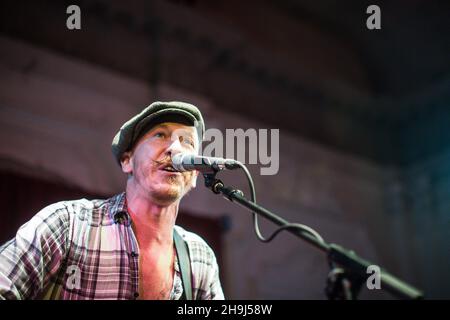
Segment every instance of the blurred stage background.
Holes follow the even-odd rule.
[[[155,100],[184,100],[198,105],[203,111],[207,128],[280,128],[280,169],[276,176],[260,176],[258,164],[249,166],[255,181],[259,203],[291,221],[307,224],[321,233],[325,240],[343,245],[423,290],[428,298],[450,298],[450,54],[449,27],[450,3],[446,1],[293,1],[208,1],[204,0],[118,1],[95,0],[87,1],[7,1],[0,3],[0,197],[3,207],[0,214],[0,239],[2,243],[11,238],[19,227],[47,204],[66,199],[108,197],[123,190],[125,181],[109,150],[112,137],[123,122]],[[254,235],[250,214],[206,190],[200,177],[198,188],[182,201],[180,223],[201,234],[217,251],[225,294],[229,299],[322,299],[328,267],[324,255],[286,232],[267,245],[259,242]],[[368,30],[366,9],[371,3],[381,6],[381,30]],[[66,9],[72,3],[81,7],[81,30],[68,30]],[[367,299],[391,299],[391,294],[365,290],[360,295]],[[245,188],[243,176],[235,173],[226,175],[226,182]],[[263,231],[268,234],[274,226],[261,221]]]

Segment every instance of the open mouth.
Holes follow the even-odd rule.
[[[178,172],[178,171],[174,169],[172,165],[167,165],[162,168],[160,169],[167,172],[174,172],[174,173]]]

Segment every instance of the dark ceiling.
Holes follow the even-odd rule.
[[[376,94],[397,97],[409,96],[419,91],[425,91],[431,87],[448,79],[450,72],[450,61],[449,57],[450,47],[450,1],[425,1],[421,0],[401,1],[363,1],[359,0],[341,1],[334,0],[316,1],[299,1],[289,0],[276,2],[278,6],[295,19],[308,21],[328,33],[334,33],[336,37],[341,37],[351,44],[363,59],[370,75],[370,79]],[[369,4],[376,4],[380,6],[382,15],[382,29],[375,33],[368,31],[360,22],[368,16],[365,11]]]
[[[386,164],[407,164],[448,148],[450,116],[449,1],[376,1],[382,11],[382,30],[370,31],[365,27],[366,9],[371,2],[354,0],[348,1],[205,1],[188,0],[134,1],[74,1],[44,0],[40,1],[1,1],[0,30],[2,34],[22,39],[39,46],[94,63],[146,81],[153,85],[165,82],[202,94],[232,112],[240,113],[266,123],[269,127],[278,127],[328,146]],[[82,10],[82,31],[67,32],[65,7],[78,3]],[[328,44],[333,50],[313,51]]]

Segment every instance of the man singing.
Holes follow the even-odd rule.
[[[19,229],[15,237],[0,248],[0,299],[224,299],[219,276],[218,265],[213,251],[199,235],[187,231],[175,224],[181,199],[195,186],[198,171],[176,172],[171,165],[171,157],[178,153],[198,153],[205,130],[203,118],[197,107],[184,102],[155,102],[125,123],[113,139],[112,151],[123,172],[128,176],[124,192],[106,200],[87,200],[63,201],[47,206]]]

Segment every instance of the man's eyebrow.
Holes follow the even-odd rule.
[[[159,124],[157,125],[151,129],[151,131],[159,129],[168,129],[168,125],[164,124]]]
[[[195,139],[195,137],[196,133],[189,130],[190,129],[184,128],[179,128],[174,130],[177,131],[182,132],[184,136],[188,136],[193,139]],[[169,125],[165,124],[158,124],[158,125],[154,127],[150,130],[147,132],[151,133],[157,130],[161,130],[159,129],[165,130],[169,130]]]

